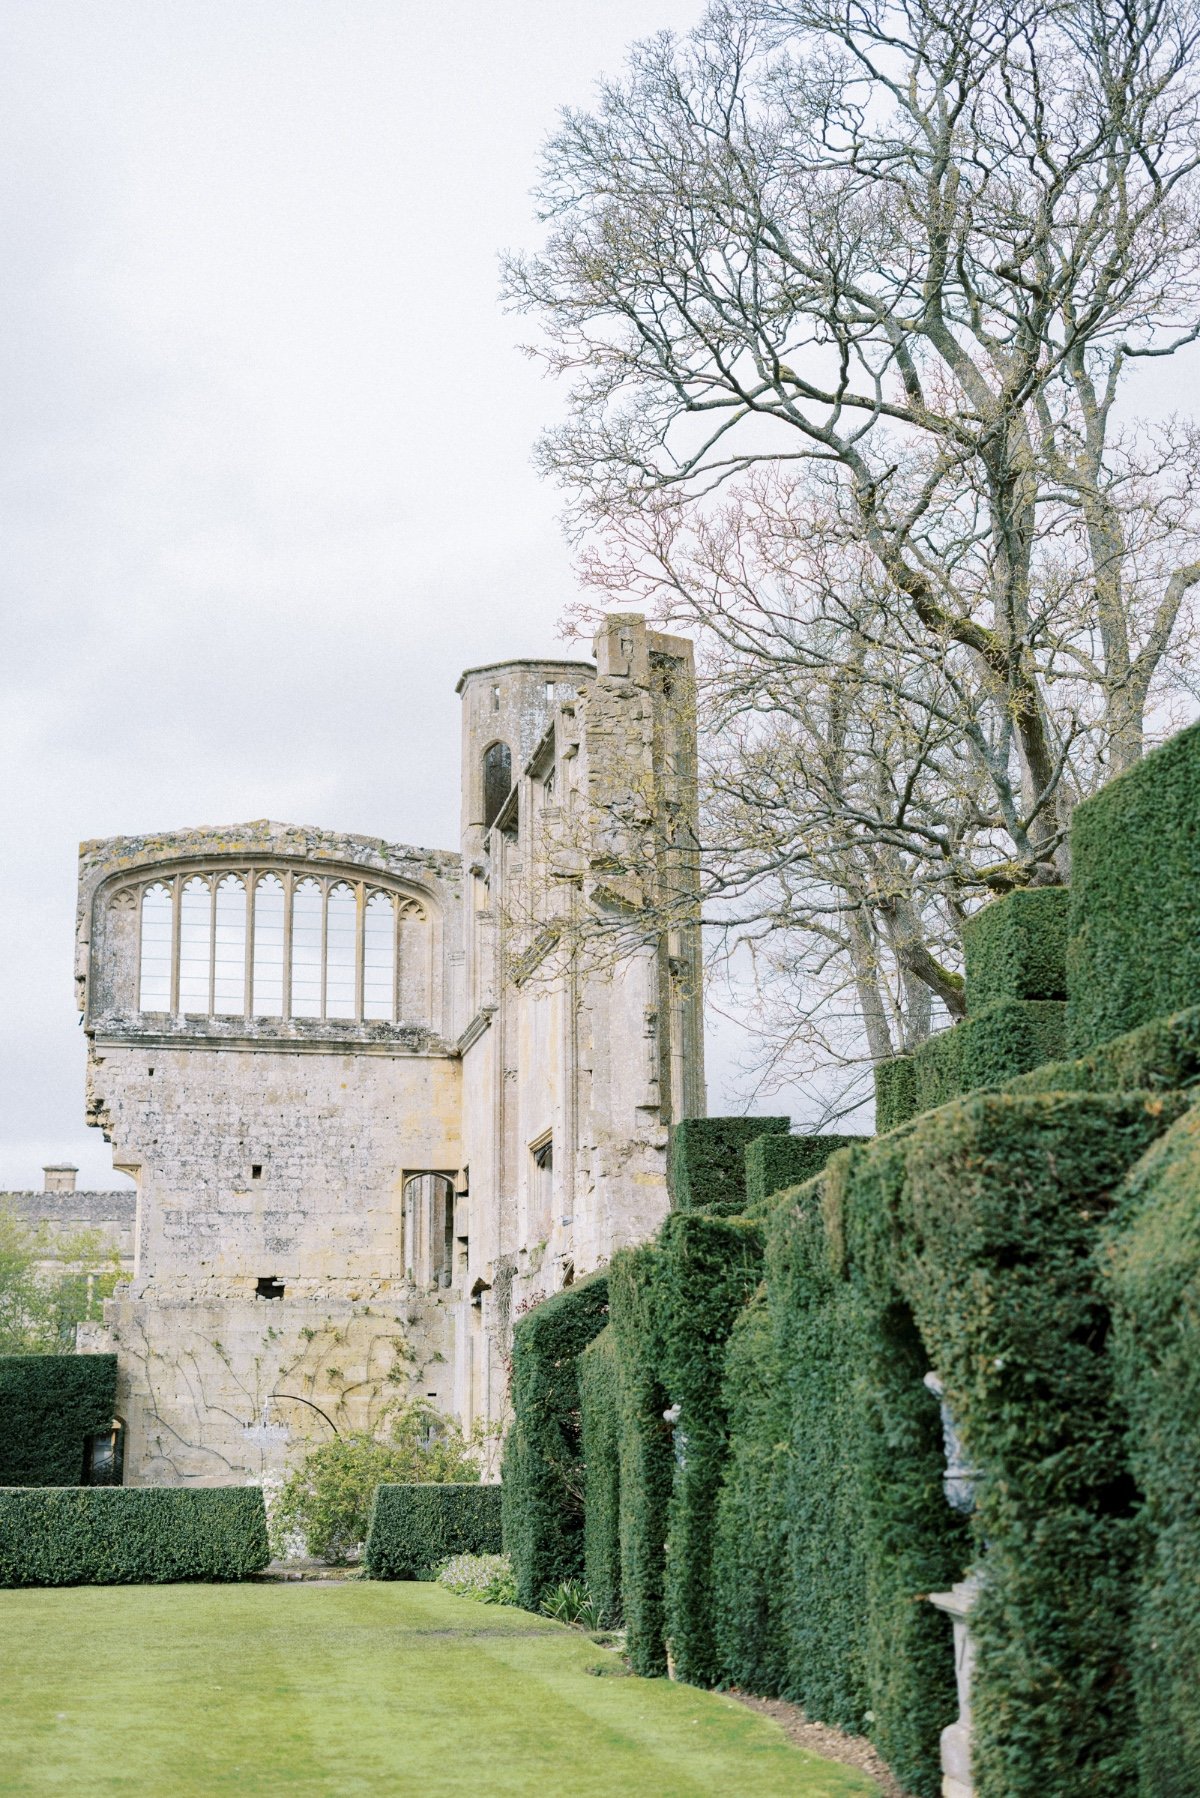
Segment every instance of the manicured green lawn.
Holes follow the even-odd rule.
[[[730,1798],[864,1798],[877,1790],[867,1778],[792,1748],[777,1727],[728,1699],[664,1682],[592,1675],[587,1669],[621,1664],[580,1634],[514,1609],[482,1606],[426,1584],[353,1582],[336,1584],[82,1588],[0,1592],[0,1793],[136,1793],[149,1798],[205,1798],[221,1794],[341,1795],[537,1794],[539,1798],[608,1798],[714,1794]]]

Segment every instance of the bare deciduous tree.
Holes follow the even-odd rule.
[[[685,43],[663,35],[635,48],[625,79],[607,84],[594,111],[568,113],[547,148],[540,200],[549,232],[541,254],[509,263],[509,292],[544,325],[543,354],[571,383],[567,421],[543,440],[542,464],[564,484],[592,586],[640,596],[701,640],[710,802],[702,854],[713,913],[730,929],[762,937],[828,1006],[845,993],[875,1059],[928,1031],[933,1000],[961,1012],[957,927],[983,893],[1068,877],[1067,824],[1077,799],[1142,753],[1148,707],[1186,678],[1185,598],[1200,579],[1194,508],[1199,445],[1191,425],[1121,423],[1118,406],[1130,364],[1189,344],[1200,330],[1197,89],[1189,71],[1200,28],[1191,0],[962,0],[722,0]]]

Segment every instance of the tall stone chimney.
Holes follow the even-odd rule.
[[[78,1169],[74,1164],[46,1164],[43,1168],[44,1180],[43,1191],[47,1193],[70,1193],[76,1191],[76,1180]]]

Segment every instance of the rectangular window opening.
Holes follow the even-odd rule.
[[[251,1167],[251,1179],[256,1180],[261,1179],[263,1169],[262,1164],[254,1163]]]
[[[256,1284],[256,1297],[268,1300],[280,1300],[284,1297],[285,1291],[284,1283],[275,1277],[271,1276],[258,1277]]]

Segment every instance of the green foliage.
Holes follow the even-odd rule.
[[[713,1621],[720,1663],[727,1680],[743,1689],[764,1696],[781,1696],[787,1689],[787,1569],[788,1563],[787,1498],[790,1475],[790,1409],[764,1285],[734,1323],[727,1348],[723,1400],[728,1417],[729,1449],[718,1499],[713,1541]]]
[[[577,1357],[607,1323],[608,1287],[603,1273],[583,1280],[535,1307],[517,1322],[513,1338],[511,1394],[514,1415],[503,1457],[504,1547],[511,1556],[521,1605],[537,1610],[546,1591],[565,1580],[582,1576],[584,1567],[584,1473]]]
[[[436,1582],[454,1594],[488,1604],[517,1606],[518,1602],[515,1579],[513,1575],[510,1557],[501,1553],[460,1553],[449,1558],[434,1570]]]
[[[31,1228],[8,1204],[0,1203],[0,1355],[61,1354],[73,1351],[77,1323],[101,1319],[103,1300],[111,1295],[121,1274],[118,1252],[106,1248],[98,1232],[87,1231],[53,1239],[47,1227]]]
[[[456,1555],[499,1555],[502,1543],[501,1488],[495,1485],[438,1482],[378,1485],[371,1510],[363,1558],[369,1578],[431,1580],[438,1565]]]
[[[1134,1662],[1139,1715],[1140,1790],[1144,1798],[1189,1798],[1200,1789],[1200,1530],[1200,1382],[1200,1110],[1193,1108],[1134,1166],[1106,1235],[1104,1263],[1114,1319],[1113,1344],[1118,1386],[1129,1421],[1129,1461],[1143,1497],[1139,1590],[1134,1621]]]
[[[1200,890],[1200,725],[1192,725],[1075,809],[1072,822],[1072,876],[1068,957],[1070,1042],[1077,1055],[1196,1001],[1200,992],[1200,932],[1197,928],[1197,895]]]
[[[611,1627],[611,1620],[604,1608],[591,1594],[585,1582],[571,1580],[563,1582],[544,1596],[541,1606],[542,1613],[565,1624],[578,1626],[587,1631],[600,1631]]]
[[[1066,1006],[1060,1001],[1000,1000],[980,1013],[930,1037],[911,1056],[879,1065],[876,1070],[876,1102],[880,1133],[922,1113],[971,1091],[1003,1085],[1013,1077],[1062,1056],[1066,1038]],[[901,1110],[906,1099],[913,1107],[907,1114]]]
[[[1117,1798],[1131,1789],[1134,1730],[1127,1652],[1136,1529],[1120,1411],[1113,1398],[1107,1310],[1098,1287],[1095,1250],[1115,1185],[1179,1110],[1167,1100],[1064,1095],[1041,1097],[976,1095],[919,1121],[894,1157],[894,1177],[868,1207],[877,1260],[898,1246],[897,1275],[929,1355],[938,1369],[972,1463],[983,1470],[975,1521],[985,1577],[972,1622],[979,1649],[973,1695],[973,1765],[980,1798]]]
[[[77,1488],[71,1489],[0,1489],[0,1587],[241,1580],[265,1567],[269,1552],[263,1496],[260,1488]]]
[[[683,1119],[672,1130],[671,1147],[672,1187],[675,1208],[681,1211],[705,1211],[712,1214],[733,1215],[744,1213],[746,1206],[746,1171],[745,1152],[748,1145],[763,1135],[788,1135],[790,1118],[776,1117],[727,1117]]]
[[[627,1633],[627,1650],[633,1670],[647,1677],[666,1673],[664,1592],[667,1515],[672,1487],[673,1460],[670,1428],[662,1416],[670,1401],[661,1380],[662,1344],[656,1313],[656,1288],[662,1265],[662,1251],[649,1245],[618,1251],[609,1268],[610,1324],[617,1357],[620,1401],[620,1530],[622,1607]]]
[[[667,1523],[669,1548],[665,1581],[666,1630],[676,1676],[693,1684],[710,1685],[720,1681],[721,1669],[714,1631],[712,1580],[713,1538],[719,1483],[727,1447],[727,1421],[723,1395],[725,1347],[733,1322],[755,1288],[761,1275],[762,1235],[758,1226],[746,1220],[676,1212],[667,1218],[659,1237],[660,1260],[656,1302],[662,1345],[662,1374],[675,1420],[673,1428],[675,1466]]]
[[[1181,1091],[1200,1082],[1200,1007],[1193,1007],[1154,1021],[1101,1045],[1078,1059],[1051,1063],[1006,1083],[1006,1089],[1016,1095],[1065,1091]]]
[[[353,1432],[310,1448],[288,1476],[272,1509],[272,1535],[280,1552],[291,1537],[302,1534],[310,1555],[337,1564],[356,1558],[366,1540],[375,1490],[382,1484],[479,1482],[478,1465],[457,1423],[421,1401],[400,1408],[392,1415],[389,1438],[381,1440],[368,1432]]]
[[[913,1056],[897,1056],[876,1064],[874,1068],[875,1114],[876,1133],[881,1136],[896,1128],[916,1114],[918,1109],[916,1069]]]
[[[619,1373],[615,1340],[608,1326],[585,1348],[578,1361],[585,1495],[584,1518],[584,1564],[586,1585],[605,1614],[615,1622],[621,1615],[620,1563],[620,1472],[619,1468],[620,1408]]]
[[[0,1355],[0,1486],[53,1487],[78,1486],[83,1478],[85,1439],[109,1431],[114,1415],[117,1366],[116,1355]]]
[[[828,1133],[801,1135],[762,1135],[745,1148],[745,1180],[746,1198],[743,1210],[757,1216],[776,1193],[805,1181],[821,1171],[832,1154],[855,1143],[866,1142],[870,1138]]]
[[[1002,1000],[1066,1000],[1066,955],[1069,894],[1066,888],[1019,889],[986,905],[966,921],[963,934],[966,966],[966,995],[969,1015],[974,1015]]]

